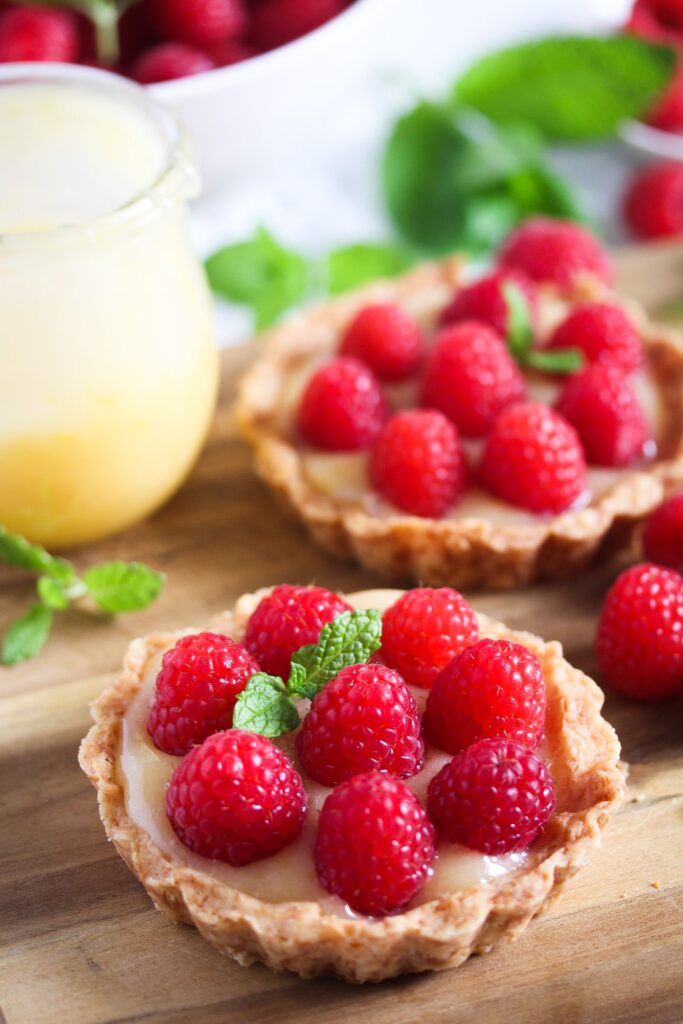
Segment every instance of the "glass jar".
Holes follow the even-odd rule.
[[[219,377],[211,301],[202,268],[192,249],[185,202],[199,191],[199,181],[183,137],[173,119],[140,88],[111,74],[85,69],[15,65],[0,72],[0,524],[46,546],[59,547],[91,541],[128,526],[161,505],[185,478],[204,440],[214,409]]]

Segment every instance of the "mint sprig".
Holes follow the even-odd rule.
[[[237,699],[233,716],[233,727],[274,738],[292,730],[299,725],[299,714],[294,700],[302,698],[312,699],[345,667],[366,662],[381,645],[381,613],[373,608],[343,613],[324,627],[316,644],[304,646],[293,654],[287,684],[282,678],[258,672],[250,678],[245,689]]]
[[[529,304],[520,287],[509,280],[502,284],[502,290],[507,306],[507,341],[510,352],[520,366],[555,374],[567,374],[575,372],[582,367],[584,359],[581,350],[574,348],[551,350],[541,350],[534,347],[534,338]]]

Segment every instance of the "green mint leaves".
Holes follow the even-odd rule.
[[[509,350],[515,360],[523,367],[527,367],[554,374],[566,374],[575,372],[583,366],[583,353],[578,349],[571,348],[554,350],[539,350],[534,347],[534,339],[529,304],[522,290],[514,282],[507,281],[501,286],[508,310],[507,341]]]
[[[35,585],[39,601],[23,616],[10,625],[4,635],[0,652],[0,664],[13,665],[31,658],[41,650],[49,635],[53,619],[53,613],[66,610],[73,601],[88,596],[101,611],[110,614],[141,610],[149,606],[160,594],[164,584],[164,576],[140,563],[111,562],[98,565],[86,570],[80,578],[73,565],[67,560],[50,555],[43,547],[31,544],[22,537],[0,527],[0,561],[15,567],[40,574]]]
[[[406,248],[397,244],[359,243],[336,249],[329,254],[327,260],[327,273],[329,293],[335,295],[348,291],[370,281],[395,277],[409,268],[414,261],[414,255]]]
[[[299,715],[294,701],[299,698],[312,698],[345,667],[366,662],[381,645],[381,613],[373,608],[343,613],[324,627],[317,644],[304,646],[292,656],[290,676],[287,684],[280,678],[260,672],[251,677],[244,691],[239,695],[234,710],[233,727],[274,738],[295,728],[299,725]]]

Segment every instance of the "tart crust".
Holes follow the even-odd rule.
[[[79,763],[97,790],[100,815],[109,839],[158,907],[175,921],[194,924],[202,935],[223,954],[246,966],[259,961],[275,969],[287,969],[305,977],[334,974],[354,983],[380,980],[400,974],[455,967],[474,953],[488,952],[497,941],[514,939],[541,910],[552,901],[600,842],[602,830],[623,799],[625,782],[619,763],[620,746],[614,730],[600,715],[604,695],[596,684],[564,659],[558,642],[546,643],[532,634],[509,631],[504,625],[480,615],[481,634],[521,642],[541,658],[547,687],[548,705],[546,727],[547,746],[558,798],[558,809],[519,867],[504,876],[429,901],[398,915],[381,919],[336,916],[315,902],[266,902],[245,894],[203,872],[187,866],[160,849],[151,836],[129,817],[118,767],[123,715],[142,685],[150,659],[174,643],[181,633],[152,635],[133,641],[125,657],[122,675],[91,705],[94,724],[80,746]],[[227,612],[211,625],[231,634],[236,618]]]
[[[315,307],[268,333],[260,357],[241,382],[236,407],[236,420],[240,431],[252,448],[256,471],[292,515],[303,523],[312,539],[333,554],[353,559],[387,579],[416,581],[434,586],[509,588],[544,579],[567,579],[629,544],[638,525],[673,489],[683,486],[683,344],[677,333],[651,323],[637,304],[623,302],[640,329],[648,361],[667,412],[665,436],[660,439],[658,460],[642,469],[623,471],[616,483],[585,507],[521,527],[475,517],[435,520],[400,513],[378,516],[316,489],[307,478],[302,453],[283,428],[278,409],[290,375],[308,359],[330,355],[340,331],[359,308],[372,301],[398,301],[419,318],[432,317],[446,303],[454,287],[463,284],[463,262],[456,257],[426,264],[393,281],[376,283],[341,299]],[[567,299],[571,303],[609,297],[610,293],[599,281],[585,277]],[[559,294],[549,286],[542,291],[548,303],[558,302]]]

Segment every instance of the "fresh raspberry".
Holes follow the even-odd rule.
[[[617,366],[593,364],[571,377],[567,382],[557,401],[557,409],[576,430],[582,443],[588,464],[621,467],[629,465],[642,458],[651,432],[645,414],[631,385]]]
[[[663,95],[659,98],[647,117],[647,122],[654,127],[666,132],[679,132],[683,130],[683,62],[679,56],[676,69]]]
[[[344,612],[353,611],[352,606],[332,592],[322,587],[309,587],[284,584],[276,587],[262,599],[248,620],[244,642],[248,650],[258,661],[264,672],[280,676],[285,680],[289,677],[291,655],[301,647],[318,641],[323,627]]]
[[[607,594],[598,626],[596,653],[603,681],[615,690],[632,698],[651,700],[672,696],[683,691],[683,577],[672,570],[645,562],[630,568],[620,575]]]
[[[650,165],[636,172],[624,196],[623,207],[624,217],[636,236],[646,239],[651,239],[680,236],[683,232],[683,164],[671,162],[659,162]]]
[[[230,40],[227,40],[207,48],[217,67],[224,67],[243,62],[257,55],[257,51],[243,42]]]
[[[489,738],[514,740],[533,748],[537,746],[544,728],[546,701],[545,685],[541,665],[537,657],[525,647],[508,641],[483,639],[464,650],[443,669],[436,679],[428,697],[424,718],[425,732],[431,743],[452,754],[456,754],[480,739]]]
[[[574,428],[554,410],[540,403],[528,402],[505,410],[498,419],[489,435],[480,468],[480,478],[493,493],[504,501],[539,514],[555,514],[564,511],[573,505],[587,489],[585,456],[578,436]]]
[[[312,375],[302,396],[297,417],[298,429],[305,440],[316,447],[332,451],[350,451],[370,446],[378,435],[389,411],[378,381],[370,369],[356,359],[339,357],[329,361]]]
[[[532,281],[523,274],[513,270],[497,270],[460,289],[444,309],[440,318],[441,326],[466,320],[474,320],[485,323],[493,329],[500,337],[505,338],[508,334],[508,306],[502,286],[506,284],[513,284],[521,291],[528,303],[532,322],[536,320],[537,308],[536,290]]]
[[[185,44],[169,42],[157,45],[145,51],[134,63],[131,70],[131,76],[141,84],[151,84],[190,76],[210,70],[215,67],[215,63],[207,54]]]
[[[251,28],[251,37],[258,49],[269,50],[284,45],[318,28],[340,13],[346,5],[345,0],[262,0],[254,7]]]
[[[297,751],[303,768],[310,777],[323,785],[333,787],[357,774],[374,770],[385,771],[403,778],[411,777],[421,769],[424,758],[424,746],[420,735],[421,725],[416,702],[401,676],[396,671],[379,664],[359,664],[343,669],[314,699],[297,736]]]
[[[683,40],[683,8],[679,0],[636,0],[625,27],[627,31],[645,38],[680,44]]]
[[[683,574],[683,492],[679,492],[661,504],[651,515],[645,527],[643,538],[644,551],[648,559],[652,562],[669,567]]]
[[[588,364],[597,363],[616,365],[627,375],[633,372],[643,363],[643,348],[640,336],[628,316],[619,306],[606,302],[592,302],[577,307],[560,323],[551,336],[547,347],[553,349],[575,348],[581,350]]]
[[[200,47],[206,47],[239,37],[247,28],[247,16],[242,0],[150,0],[152,22],[159,36],[164,39]]]
[[[524,378],[501,338],[488,325],[475,321],[464,321],[443,329],[438,336],[424,376],[421,398],[421,405],[439,410],[450,418],[465,437],[479,437],[487,433],[499,413],[509,405],[523,399],[525,395]]]
[[[357,913],[380,916],[398,912],[415,896],[425,882],[435,854],[435,833],[419,801],[405,783],[395,777],[377,771],[356,776],[343,783],[326,799],[321,813],[314,853],[315,868],[320,882],[327,891],[341,898]]]
[[[80,45],[78,23],[71,11],[50,9],[39,6],[27,6],[9,9],[0,14],[0,62],[44,61],[72,63],[78,61]]]
[[[383,615],[383,623],[381,655],[384,662],[397,670],[410,685],[430,688],[441,670],[454,657],[478,639],[478,623],[475,612],[461,594],[451,588],[415,588],[403,594]]]
[[[584,228],[574,222],[552,219],[538,216],[529,219],[511,233],[503,244],[499,254],[500,263],[505,267],[517,269],[536,281],[552,281],[562,289],[572,289],[579,274],[590,274],[607,283],[612,281],[612,269],[607,254],[595,238]]]
[[[163,656],[161,668],[157,676],[155,700],[150,712],[148,730],[157,748],[169,754],[182,755],[213,733],[230,728],[237,696],[243,691],[250,677],[259,670],[259,666],[242,645],[221,634],[205,632],[183,637]]]
[[[200,855],[239,866],[273,855],[295,839],[303,826],[307,801],[301,778],[288,757],[268,739],[257,734],[232,729],[211,735],[200,746],[192,748],[173,773],[166,794],[166,812],[172,826],[181,841],[189,848]]]
[[[433,410],[410,410],[395,414],[387,423],[380,434],[372,454],[371,477],[373,485],[383,497],[402,510],[413,515],[436,518],[443,516],[462,497],[467,481],[467,468],[456,427],[442,414]]]
[[[398,304],[387,303],[366,306],[357,313],[344,332],[340,348],[341,355],[356,358],[370,367],[379,379],[387,381],[401,380],[411,376],[417,371],[424,350],[424,339],[416,321]]]
[[[555,798],[553,782],[548,768],[536,753],[519,743],[504,739],[482,739],[456,756],[434,777],[429,786],[427,805],[429,815],[440,837],[452,843],[458,843],[489,855],[496,855],[526,849],[551,816],[555,807]]]

